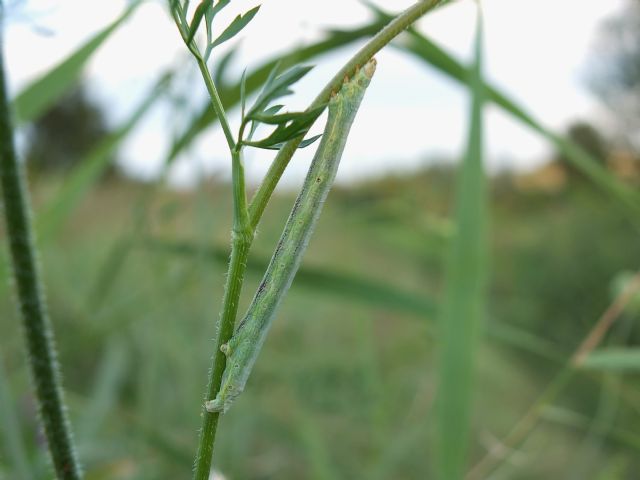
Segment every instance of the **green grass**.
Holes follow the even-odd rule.
[[[210,261],[204,249],[201,257],[151,249],[131,249],[110,292],[97,310],[87,302],[100,268],[113,245],[131,230],[132,206],[141,194],[137,186],[114,183],[95,188],[41,253],[52,316],[55,322],[72,419],[88,478],[183,478],[190,470],[197,432],[202,383],[211,351],[212,327],[222,288],[224,264]],[[435,433],[436,341],[433,323],[420,314],[390,306],[370,305],[348,296],[320,293],[294,282],[247,389],[222,424],[217,466],[231,478],[434,478]],[[638,264],[632,229],[614,207],[579,184],[558,196],[492,189],[494,266],[487,328],[501,324],[519,327],[568,355],[610,300],[609,285],[621,267]],[[416,235],[415,226],[451,208],[450,184],[437,172],[384,180],[352,189],[339,189],[331,195],[303,268],[337,271],[408,292],[422,290],[438,303],[445,285],[438,252],[425,256],[398,245]],[[490,438],[498,438],[511,429],[559,365],[516,343],[490,337],[476,359],[478,389],[471,423],[470,464],[484,455]],[[191,239],[197,245],[224,246],[230,223],[227,188],[218,185],[188,195],[160,191],[149,209],[149,231],[159,238]],[[543,420],[515,459],[520,462],[501,471],[502,478],[565,478],[588,427]],[[46,465],[32,417],[23,356],[10,297],[1,298],[0,349],[29,465],[43,476]],[[557,399],[560,405],[588,419],[595,415],[599,377],[583,376]],[[630,473],[636,466],[636,445],[607,434],[593,474],[615,467]],[[278,239],[280,220],[286,216],[292,197],[276,197],[260,233],[261,243],[253,258],[265,258]],[[614,420],[614,430],[628,431],[638,424],[635,383],[628,383],[613,392],[622,404]],[[420,234],[427,243],[449,244],[442,228],[426,228]],[[35,189],[39,212],[56,189],[43,184]],[[254,291],[260,276],[250,274],[245,292]],[[583,252],[594,242],[602,246],[586,260]],[[9,458],[13,447],[2,442],[1,458]],[[19,457],[1,467],[13,473]],[[592,232],[583,248],[585,221]],[[587,287],[592,289],[589,298],[578,297]],[[242,298],[241,311],[251,298],[249,293]],[[575,321],[575,312],[583,312],[584,321]],[[584,285],[587,272],[594,278]]]

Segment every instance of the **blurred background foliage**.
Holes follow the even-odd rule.
[[[102,109],[92,101],[80,84],[62,97],[30,126],[27,142],[28,147],[24,158],[34,175],[41,174],[49,175],[53,173],[64,174],[89,153],[90,149],[106,136],[108,129]]]
[[[204,178],[192,191],[173,191],[160,183],[141,183],[114,173],[117,147],[151,103],[163,94],[164,80],[126,124],[111,130],[77,78],[70,74],[63,93],[28,126],[26,157],[40,238],[40,254],[77,445],[89,479],[126,479],[185,478],[190,470],[196,446],[198,415],[222,292],[230,226],[230,188],[218,178]],[[334,189],[301,270],[282,308],[247,390],[222,423],[217,443],[217,467],[230,479],[434,478],[436,319],[444,288],[446,252],[458,228],[452,218],[457,159],[425,159],[424,169]],[[471,466],[491,452],[510,449],[499,441],[518,423],[535,399],[557,375],[620,290],[620,284],[640,267],[637,218],[580,172],[560,150],[544,167],[529,173],[502,172],[490,178],[490,277],[485,339],[474,361],[478,369],[472,422]],[[611,480],[635,479],[640,467],[640,388],[637,361],[632,371],[582,369],[540,410],[534,429],[491,479],[565,478]],[[7,282],[0,283],[0,341],[0,478],[47,478],[43,436],[37,425],[14,300]],[[629,1],[628,13],[605,27],[602,43],[607,67],[593,74],[604,101],[639,105],[640,54],[637,39],[638,2]],[[624,110],[630,120],[613,135],[602,133],[587,119],[574,123],[565,134],[622,184],[637,192],[640,182],[639,152],[636,141],[640,109]],[[241,309],[246,306],[275,245],[294,197],[283,192],[270,203],[255,243]],[[604,340],[605,346],[628,347],[640,342],[638,300],[624,309]],[[347,41],[348,32],[334,32],[322,48],[288,53],[287,59],[310,58]],[[80,74],[82,63],[74,62],[64,70]],[[192,133],[209,120],[204,110]],[[2,250],[2,275],[7,276],[7,257]],[[237,102],[229,85],[225,101]],[[370,35],[374,27],[350,35]],[[249,76],[248,89],[258,84]]]

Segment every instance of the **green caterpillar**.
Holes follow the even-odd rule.
[[[346,79],[339,92],[331,97],[328,108],[328,120],[319,146],[305,180],[301,191],[296,200],[274,254],[256,293],[244,317],[230,341],[220,348],[228,358],[221,388],[215,399],[206,402],[205,406],[208,412],[226,412],[234,400],[243,390],[266,336],[280,302],[288,290],[296,273],[322,209],[323,204],[333,183],[352,123],[375,70],[376,62],[373,58],[350,79]]]

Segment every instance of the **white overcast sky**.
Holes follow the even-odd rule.
[[[587,64],[600,22],[620,10],[623,0],[483,0],[485,23],[485,75],[547,125],[561,130],[574,119],[587,117],[598,123],[602,107],[586,87]],[[467,126],[468,97],[465,89],[395,49],[389,48],[378,54],[378,70],[352,130],[338,178],[343,181],[418,167],[430,157],[457,157],[464,149]],[[96,54],[85,73],[90,90],[107,110],[109,120],[114,126],[125,119],[160,72],[177,62],[192,74],[183,81],[182,93],[196,106],[207,99],[193,63],[186,58],[183,45],[160,0],[143,4],[131,19]],[[10,3],[5,45],[10,86],[14,93],[66,56],[122,12],[126,1],[48,0],[14,0]],[[262,0],[262,9],[241,35],[240,53],[235,63],[237,74],[286,49],[322,38],[323,29],[359,27],[372,18],[366,8],[356,0]],[[552,147],[492,107],[486,110],[487,162],[491,168],[531,168],[546,158]],[[175,128],[173,119],[185,119],[165,106],[152,111],[120,152],[127,169],[141,175],[151,175],[156,172]],[[460,0],[426,16],[419,24],[419,29],[464,61],[470,60],[476,9],[472,0]],[[206,133],[178,162],[172,176],[177,183],[187,183],[200,171],[229,175],[225,143],[218,129]],[[316,68],[296,86],[296,94],[287,101],[290,110],[305,108],[328,79],[361,45],[352,44],[338,52],[316,59]],[[268,166],[272,152],[250,151],[246,158],[249,179],[256,182]],[[302,179],[313,151],[299,153],[284,179],[289,185]],[[234,0],[224,12],[228,19],[256,5],[259,0]],[[388,11],[398,11],[414,3],[410,0],[373,0],[375,4]],[[237,121],[237,112],[230,112],[231,118]]]

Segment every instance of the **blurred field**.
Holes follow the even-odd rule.
[[[420,1],[398,16],[371,6],[367,23],[344,30],[320,27],[324,34],[283,52],[269,51],[256,64],[238,65],[239,42],[208,59],[213,49],[241,32],[258,10],[251,8],[214,36],[213,16],[230,2],[167,2],[171,15],[199,66],[213,103],[195,95],[192,74],[182,56],[162,71],[144,71],[146,92],[127,104],[127,114],[111,126],[106,118],[116,104],[95,104],[91,58],[143,2],[132,0],[119,17],[95,32],[9,99],[0,99],[3,146],[15,135],[20,141],[19,159],[4,147],[1,172],[15,261],[26,273],[34,253],[42,264],[72,427],[87,480],[190,478],[200,424],[204,389],[212,356],[229,249],[232,204],[229,184],[214,178],[187,192],[172,191],[160,181],[146,185],[122,178],[115,164],[125,169],[154,155],[148,142],[143,155],[126,153],[132,133],[163,109],[160,176],[185,158],[221,156],[216,147],[199,153],[200,134],[222,124],[230,151],[239,157],[249,122],[278,125],[273,135],[252,145],[277,147],[306,133],[308,114],[265,115],[308,69],[302,64],[324,62],[323,54],[351,49],[354,55],[311,105],[319,106],[396,34],[395,48],[469,93],[466,148],[448,166],[432,162],[423,170],[333,190],[302,266],[280,312],[244,394],[222,420],[213,460],[225,479],[375,479],[509,480],[513,479],[628,480],[638,478],[640,441],[639,331],[636,322],[640,313],[639,185],[637,71],[639,51],[631,49],[640,11],[634,6],[603,26],[602,45],[616,47],[597,60],[606,88],[589,87],[611,109],[620,126],[600,118],[574,118],[564,134],[510,93],[509,79],[484,72],[483,15],[477,12],[472,62],[458,58],[412,23],[428,10],[449,2]],[[51,419],[62,418],[53,386],[41,389],[38,403],[29,384],[28,366],[56,363],[27,361],[10,283],[0,284],[0,479],[50,478],[46,441],[35,412],[39,403]],[[493,159],[486,157],[484,110],[497,109],[553,148],[550,164],[531,174],[486,176]],[[239,312],[246,308],[268,262],[295,196],[280,193],[269,203],[250,256]],[[14,169],[18,161],[25,161],[35,210],[36,249],[27,244]],[[62,422],[49,427],[59,477],[75,476]],[[43,353],[47,333],[36,311],[26,313],[22,323],[32,325],[31,352]],[[38,305],[36,279],[23,275],[23,304]],[[0,276],[10,278],[6,249],[0,251]],[[195,475],[201,480],[209,474],[208,455],[204,455]],[[419,122],[385,113],[382,129],[390,122]],[[549,81],[544,68],[530,76],[533,82]],[[241,169],[235,168],[236,191],[243,191]],[[397,147],[411,137],[408,130],[392,140]],[[14,110],[17,131],[9,128],[9,110]],[[516,156],[534,156],[525,144]],[[17,57],[32,55],[24,42]],[[565,23],[578,26],[579,16],[570,16]]]
[[[217,467],[230,479],[432,479],[434,464],[434,371],[438,346],[434,312],[440,302],[444,271],[443,256],[455,228],[449,220],[453,193],[452,173],[444,167],[333,191],[299,276],[283,305],[245,393],[224,419],[217,439]],[[225,185],[212,182],[190,193],[179,193],[111,180],[93,190],[55,237],[41,245],[41,258],[73,425],[88,479],[130,479],[187,478],[195,452],[200,409],[224,277],[224,256],[230,232],[230,196]],[[485,334],[477,365],[472,464],[499,446],[499,440],[518,422],[611,302],[616,278],[640,265],[637,231],[615,204],[578,178],[550,192],[517,186],[510,178],[494,179],[491,190],[491,288]],[[640,389],[636,376],[585,372],[578,374],[543,411],[535,432],[493,478],[500,479],[567,478],[609,480],[634,478],[638,470]],[[47,477],[42,433],[37,430],[18,320],[7,284],[2,282],[0,335],[2,404],[1,421],[6,433],[0,446],[0,478],[14,478],[16,453],[23,445],[35,479]],[[281,195],[269,206],[251,257],[258,264],[269,258],[294,197]],[[638,339],[637,310],[624,313],[606,340],[618,346]],[[59,188],[55,180],[44,179],[33,188],[37,212],[41,212]],[[260,278],[255,267],[245,285],[241,310],[246,306]],[[334,277],[367,280],[364,286],[329,285]],[[372,283],[402,295],[388,296],[370,288]],[[15,421],[20,435],[9,430]]]

